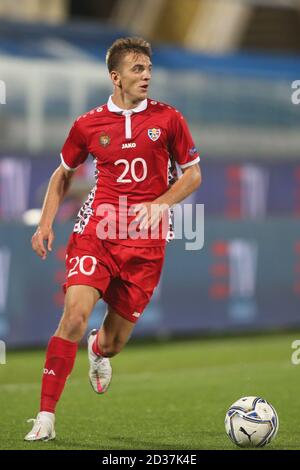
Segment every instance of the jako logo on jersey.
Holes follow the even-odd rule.
[[[104,147],[108,146],[110,144],[110,140],[111,140],[109,136],[107,134],[103,133],[102,133],[99,138],[99,140],[100,144]]]
[[[161,134],[161,130],[160,129],[152,128],[153,129],[148,129],[148,135],[151,140],[154,141],[158,140]]]
[[[136,146],[136,143],[123,143],[122,145],[122,149],[133,148],[137,147]]]
[[[50,370],[45,368],[44,367],[43,373],[47,375],[51,375],[55,376],[56,375],[54,371],[51,369]]]

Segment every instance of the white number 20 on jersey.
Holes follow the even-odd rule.
[[[147,166],[146,161],[142,158],[136,158],[132,160],[131,164],[125,159],[120,159],[118,160],[113,164],[118,165],[124,165],[124,169],[121,175],[117,178],[117,182],[122,183],[131,183],[132,181],[139,182],[144,181],[147,175]],[[137,163],[141,163],[142,164],[143,172],[141,176],[137,178],[136,171],[136,167]],[[130,176],[129,178],[127,177]]]

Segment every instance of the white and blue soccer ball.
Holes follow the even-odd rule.
[[[272,440],[274,439],[278,431],[279,425],[278,417],[274,407],[263,398],[252,396],[242,397],[231,405],[225,416],[225,426],[226,432],[230,439],[237,445],[241,447],[262,447],[268,444]]]

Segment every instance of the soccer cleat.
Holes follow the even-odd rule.
[[[25,436],[24,441],[48,441],[56,438],[56,433],[55,435],[54,425],[55,417],[53,413],[43,412],[39,412],[36,419],[30,419],[26,422],[33,422],[34,424],[32,430]]]
[[[112,370],[109,359],[105,357],[98,356],[93,352],[92,347],[94,341],[98,331],[94,329],[89,333],[88,338],[88,356],[90,365],[89,374],[89,379],[92,387],[94,391],[98,394],[102,394],[106,392],[108,388],[111,381],[112,375]]]

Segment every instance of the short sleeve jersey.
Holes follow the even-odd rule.
[[[121,212],[133,205],[153,201],[167,191],[170,185],[177,179],[177,175],[175,162],[183,169],[199,162],[199,155],[192,138],[186,122],[181,113],[169,105],[149,99],[144,99],[134,110],[124,110],[116,106],[110,97],[107,104],[94,109],[78,118],[73,125],[61,151],[61,158],[63,166],[69,170],[74,170],[87,159],[89,153],[94,159],[96,170],[96,183],[78,214],[74,229],[76,233],[97,234],[97,224],[107,216],[106,208],[115,208],[118,220]],[[110,241],[134,246],[161,245],[165,243],[164,239],[135,238],[119,236],[118,229]],[[133,219],[129,217],[127,223]]]

